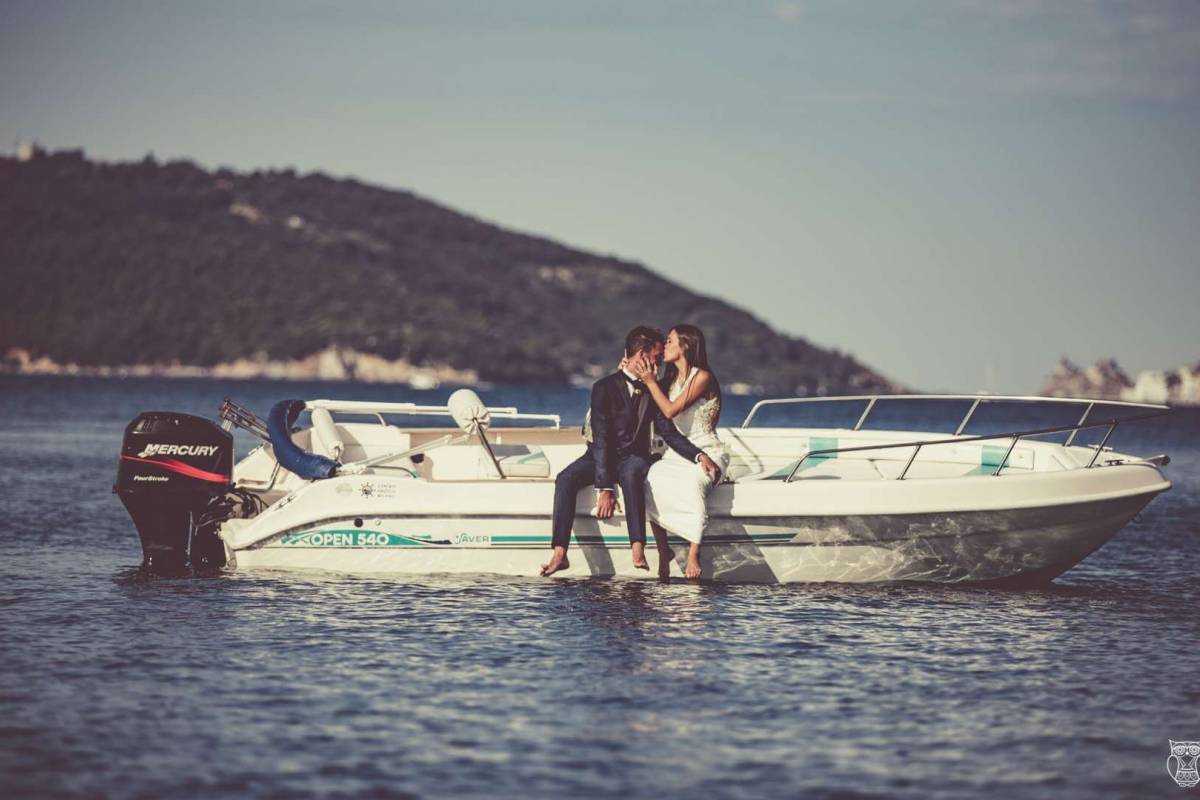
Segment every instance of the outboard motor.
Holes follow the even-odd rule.
[[[144,557],[142,568],[162,573],[180,573],[192,569],[217,569],[225,564],[224,545],[216,534],[217,525],[230,515],[221,502],[231,488],[233,457],[233,435],[205,418],[173,412],[143,412],[126,427],[115,489],[140,534]]]

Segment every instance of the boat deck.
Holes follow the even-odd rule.
[[[730,455],[730,466],[723,483],[743,483],[763,481],[894,481],[903,473],[905,480],[993,476],[1002,462],[1004,475],[1077,469],[1084,468],[1096,450],[1089,447],[1065,447],[1057,443],[1027,440],[1010,450],[1006,441],[956,442],[960,437],[945,434],[824,429],[722,428],[718,432]],[[504,428],[490,431],[491,446],[507,481],[552,481],[558,472],[584,452],[585,445],[578,429]],[[488,454],[478,442],[463,442],[436,448],[414,459],[402,458],[369,467],[370,474],[417,478],[439,482],[502,480]],[[346,444],[345,461],[371,458],[416,447],[453,433],[453,429],[400,429],[390,425],[363,423],[338,423],[338,430]],[[238,464],[237,477],[243,485],[261,485],[271,481],[275,461],[264,451]],[[894,445],[920,439],[946,442],[923,448],[915,459],[912,446],[821,455],[809,453],[847,448]],[[321,442],[307,430],[295,433],[296,444],[321,453]],[[284,474],[274,477],[290,484]]]
[[[1168,413],[1166,406],[1070,399],[941,395],[937,396],[881,396],[771,399],[759,401],[739,427],[723,427],[717,431],[731,459],[723,484],[812,483],[830,481],[859,483],[920,481],[1072,472],[1106,464],[1139,461],[1104,447],[1117,424]],[[458,390],[446,407],[346,401],[307,401],[315,426],[292,434],[294,444],[338,463],[341,475],[369,474],[440,482],[549,482],[587,447],[578,428],[562,428],[556,415],[523,414],[514,408],[488,408],[469,390]],[[1083,412],[1076,423],[972,436],[967,427],[987,409],[1009,409],[1013,406],[1058,414]],[[878,418],[891,403],[915,403],[944,411],[955,408],[962,412],[952,433],[878,429]],[[280,468],[266,447],[245,458],[235,470],[239,485],[260,492],[291,491],[301,481]],[[850,404],[857,417],[852,427],[757,426],[751,423],[775,412]],[[397,427],[384,415],[453,416],[460,427]],[[235,406],[227,420],[262,435],[260,421]],[[1072,446],[1078,432],[1091,428],[1108,428],[1098,445]],[[473,414],[492,417],[479,427]],[[540,427],[508,427],[504,424],[536,423]],[[1044,439],[1062,434],[1066,442]],[[330,413],[344,415],[335,424]],[[457,418],[466,408],[469,418]],[[876,428],[865,427],[873,418]]]

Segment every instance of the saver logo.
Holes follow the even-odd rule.
[[[144,458],[157,455],[170,456],[209,456],[214,454],[219,450],[219,446],[196,445],[160,444],[147,444],[137,457]]]

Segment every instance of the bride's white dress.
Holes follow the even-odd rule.
[[[652,466],[646,480],[646,502],[648,517],[669,532],[700,544],[707,521],[706,497],[713,485],[703,468],[668,449],[663,458]],[[697,400],[673,418],[673,422],[678,430],[711,458],[725,474],[730,459],[715,430],[720,408],[720,396]],[[671,389],[668,396],[673,401],[684,392],[699,370],[693,367],[684,381]]]

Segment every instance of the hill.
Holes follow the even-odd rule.
[[[491,381],[558,382],[611,370],[625,331],[635,323],[693,322],[708,333],[714,365],[725,383],[740,382],[779,392],[889,391],[893,384],[848,356],[778,333],[757,318],[721,300],[696,294],[634,263],[581,251],[543,238],[509,231],[411,194],[317,173],[208,171],[186,161],[106,163],[88,160],[81,151],[33,152],[20,159],[0,158],[0,266],[7,281],[0,299],[0,350],[13,363],[74,364],[83,369],[120,365],[216,365],[321,361],[320,353],[349,353],[357,363],[416,365]]]

